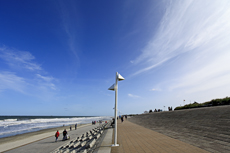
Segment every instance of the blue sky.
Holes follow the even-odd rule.
[[[75,0],[63,1],[52,0],[48,1],[41,0],[37,1],[20,1],[6,0],[0,2],[0,115],[113,115],[114,100],[115,92],[107,90],[115,81],[115,73],[119,72],[126,80],[119,82],[118,99],[118,109],[121,114],[142,113],[147,110],[154,109],[163,109],[169,106],[175,107],[195,101],[202,102],[217,98],[222,98],[230,95],[230,15],[230,2],[226,0],[219,1],[215,0],[211,1],[176,0],[170,1],[147,0],[142,2],[136,0],[100,1],[79,1]]]

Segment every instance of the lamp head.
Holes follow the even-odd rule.
[[[119,73],[117,76],[118,81],[120,81],[125,80]]]
[[[107,89],[109,90],[113,90],[114,92],[115,88],[115,84],[114,84],[109,88]]]

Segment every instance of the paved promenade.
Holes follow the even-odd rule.
[[[67,128],[68,132],[68,136],[69,135],[71,139],[66,141],[62,141],[62,130],[60,130],[60,136],[58,141],[56,143],[54,135],[56,131],[55,131],[48,133],[37,135],[27,138],[17,141],[10,143],[0,145],[0,152],[13,153],[49,153],[55,149],[66,143],[70,142],[72,139],[76,138],[86,132],[98,126],[98,124],[96,125],[87,124],[85,125],[79,126],[77,130],[75,130],[69,131]],[[46,137],[43,136],[46,135]]]
[[[169,137],[154,131],[130,122],[126,120],[122,123],[119,119],[118,121],[118,141],[119,147],[112,147],[111,152],[112,153],[171,153],[169,152],[176,153],[193,153],[197,152],[202,153],[209,153],[206,151],[191,145],[175,139]]]

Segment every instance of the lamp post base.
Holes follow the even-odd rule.
[[[119,144],[112,144],[114,145],[110,145],[113,147],[119,146]]]

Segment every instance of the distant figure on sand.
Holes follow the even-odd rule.
[[[71,132],[72,128],[70,125],[70,130]]]
[[[60,135],[58,129],[57,132],[55,134],[56,140],[55,141],[57,142],[59,135]]]
[[[77,122],[75,125],[75,131],[77,128]]]

